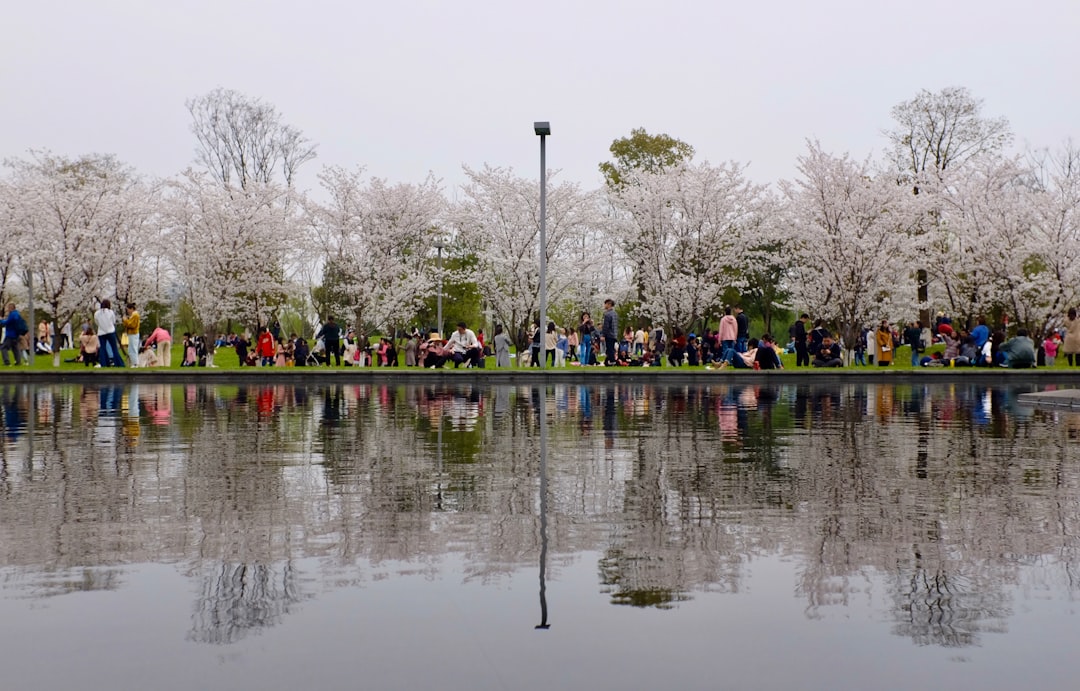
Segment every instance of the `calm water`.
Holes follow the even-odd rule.
[[[1080,671],[1080,414],[1022,408],[1013,389],[969,385],[796,387],[671,387],[640,385],[458,388],[351,384],[331,387],[79,386],[0,386],[0,687],[7,689],[746,689],[1075,689]]]

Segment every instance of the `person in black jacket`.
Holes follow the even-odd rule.
[[[736,305],[734,309],[737,325],[737,338],[735,348],[736,353],[746,353],[749,336],[749,319],[740,305]]]
[[[618,336],[617,319],[614,301],[610,298],[604,301],[604,310],[601,333],[605,343],[605,366],[614,366]]]
[[[816,354],[812,365],[815,367],[842,367],[843,363],[840,345],[833,342],[831,336],[824,336],[823,341]]]
[[[910,322],[908,327],[904,330],[904,341],[911,347],[911,363],[913,367],[918,367],[923,349],[922,344],[922,328],[921,321]]]
[[[330,366],[331,355],[335,360],[335,366],[341,366],[341,327],[337,325],[333,316],[328,316],[326,322],[316,335],[316,338],[322,337],[325,346],[326,360],[326,365]]]
[[[796,366],[810,366],[810,359],[807,347],[807,336],[806,325],[809,319],[808,314],[803,313],[793,325],[791,331],[791,335],[794,341],[796,354]]]

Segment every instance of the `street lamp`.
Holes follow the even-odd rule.
[[[443,312],[442,307],[443,289],[442,252],[445,245],[444,241],[441,237],[437,237],[434,243],[437,250],[438,283],[437,302],[437,331],[439,338],[443,338]]]
[[[547,321],[546,313],[547,305],[546,274],[546,137],[551,134],[550,122],[534,122],[534,133],[540,137],[540,238],[539,242],[540,266],[539,311],[540,347],[539,351],[540,361],[539,365],[541,369],[546,369],[546,360],[545,337]]]

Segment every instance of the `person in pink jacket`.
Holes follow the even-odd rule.
[[[719,321],[718,338],[721,343],[721,358],[723,361],[730,362],[735,352],[735,347],[738,334],[738,323],[736,318],[732,313],[732,306],[726,306],[724,315]]]
[[[158,325],[143,343],[143,348],[148,348],[156,345],[159,366],[171,367],[171,336],[168,331]]]

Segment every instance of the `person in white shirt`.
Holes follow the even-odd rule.
[[[451,352],[451,359],[455,362],[455,369],[463,362],[468,362],[468,366],[477,366],[481,352],[479,342],[474,332],[466,327],[466,322],[457,322],[457,330],[451,334],[446,346]]]
[[[117,316],[111,308],[110,300],[106,299],[101,301],[99,309],[94,313],[94,317],[99,341],[99,366],[108,367],[126,367],[120,351],[120,345],[116,333]]]

